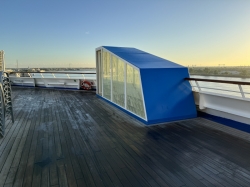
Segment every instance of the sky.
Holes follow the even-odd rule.
[[[217,66],[221,65],[230,66],[250,66],[250,0],[2,0],[0,7],[0,50],[5,50],[5,57],[6,67],[12,68],[17,66],[17,60],[19,67],[95,67],[95,48],[102,46],[134,47],[185,66]]]

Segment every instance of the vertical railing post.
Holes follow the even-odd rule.
[[[192,91],[196,91],[195,87],[192,82],[193,81],[189,81],[190,84],[192,88]]]
[[[199,91],[201,91],[201,89],[198,83],[198,81],[195,81],[195,82],[197,86]]]
[[[245,98],[245,95],[241,85],[239,83],[239,86],[238,84],[239,88],[242,98]]]

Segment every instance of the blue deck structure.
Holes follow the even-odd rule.
[[[97,85],[97,94],[101,97],[140,120],[146,124],[152,124],[175,121],[196,117],[197,115],[196,109],[191,87],[189,82],[183,79],[189,77],[188,68],[140,50],[135,48],[117,47],[103,46],[96,49]]]

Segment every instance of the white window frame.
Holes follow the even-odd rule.
[[[145,105],[144,94],[142,85],[141,74],[140,69],[127,61],[121,58],[115,54],[103,47],[100,47],[96,49],[96,51],[101,49],[101,59],[102,61],[102,56],[104,51],[110,53],[110,58],[111,76],[111,100],[104,98],[110,101],[114,104],[126,110],[139,118],[140,118],[144,120],[148,121],[147,114],[146,106]],[[142,97],[143,101],[144,112],[145,118],[142,117],[127,109],[127,85],[126,87],[127,79],[127,65],[125,64],[128,64],[134,68],[139,72],[141,88]],[[125,107],[123,107],[113,102],[113,95],[112,91],[113,91],[112,85],[113,75],[112,69],[113,65],[111,55],[115,56],[116,57],[122,61],[124,62],[124,82],[124,91],[125,99],[124,97]],[[102,96],[104,99],[103,94],[103,75],[102,78]]]

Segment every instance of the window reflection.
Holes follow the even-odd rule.
[[[140,75],[138,70],[127,64],[127,82],[126,86],[127,90],[127,109],[132,112],[143,118],[145,118],[145,113],[143,103],[141,86]]]
[[[111,79],[110,62],[110,55],[109,53],[104,51],[103,54],[103,96],[107,99],[111,100]]]
[[[125,93],[124,85],[125,87],[124,74],[124,67],[125,63],[124,62],[120,60],[116,57],[112,55],[112,60],[113,78],[112,80],[113,102],[123,107],[125,106]]]
[[[140,74],[138,70],[115,56],[106,51],[103,51],[102,58],[102,70],[103,92],[103,97],[111,101],[111,93],[112,95],[112,102],[124,108],[125,108],[125,96],[126,98],[126,109],[131,112],[145,119],[145,113],[142,94],[141,85]],[[112,94],[111,91],[111,80],[112,82]],[[126,95],[125,92],[125,85],[126,87]],[[125,70],[126,67],[126,72]]]

